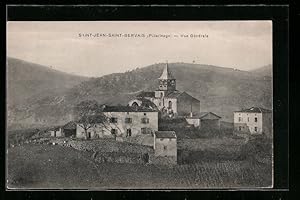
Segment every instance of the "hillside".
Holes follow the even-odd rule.
[[[272,90],[271,79],[266,79],[260,74],[244,71],[207,65],[180,63],[169,63],[170,69],[177,80],[177,90],[186,91],[201,101],[201,111],[211,111],[216,113],[221,116],[224,121],[232,121],[232,112],[245,107],[258,106],[272,108]],[[117,73],[108,75],[98,78],[92,78],[77,85],[63,92],[59,95],[50,95],[42,97],[37,97],[29,98],[25,107],[16,109],[12,113],[14,122],[21,122],[32,123],[38,121],[42,121],[46,123],[63,123],[69,120],[72,113],[72,109],[74,105],[86,99],[92,99],[96,100],[100,103],[112,104],[122,104],[126,105],[128,101],[141,91],[150,91],[157,88],[158,79],[165,65],[161,63],[130,71],[123,73]]]
[[[272,65],[267,65],[265,66],[264,66],[257,68],[253,70],[251,70],[252,73],[262,76],[267,76],[271,77],[272,75]]]
[[[50,95],[56,95],[63,92],[68,89],[78,84],[83,81],[89,79],[85,77],[76,76],[52,69],[52,68],[28,62],[19,59],[11,58],[7,58],[7,89],[8,106],[13,107],[18,106],[24,104],[26,100],[30,99],[31,97],[38,98],[43,98]]]

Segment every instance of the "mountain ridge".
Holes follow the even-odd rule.
[[[157,89],[158,83],[157,79],[161,74],[165,63],[159,63],[121,73],[115,73],[96,78],[95,77],[84,80],[77,84],[63,91],[50,93],[44,96],[33,96],[24,103],[22,108],[18,107],[16,110],[11,110],[12,122],[20,122],[33,123],[37,121],[41,121],[47,124],[53,124],[64,123],[71,119],[74,114],[72,108],[78,103],[84,100],[93,99],[101,103],[112,105],[118,105],[116,104],[126,105],[130,99],[135,97],[138,92],[145,91],[153,91]],[[177,89],[181,91],[185,91],[201,101],[201,111],[210,111],[220,115],[224,121],[232,121],[232,112],[245,107],[258,106],[272,108],[272,93],[271,80],[265,78],[259,74],[247,71],[238,70],[231,68],[225,68],[209,65],[182,63],[169,63],[169,67],[177,82]]]
[[[53,69],[45,66],[22,60],[16,58],[8,57],[7,60],[7,67],[6,71],[7,75],[7,90],[8,106],[15,106],[23,103],[27,99],[36,95],[43,93],[45,94],[60,90],[62,92],[66,89],[70,88],[83,81],[88,79],[88,78],[76,75],[68,74],[68,73]]]

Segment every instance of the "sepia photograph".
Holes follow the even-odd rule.
[[[272,20],[241,20],[229,21],[221,21],[7,21],[6,46],[7,55],[6,62],[6,142],[6,189],[11,190],[37,189],[41,190],[58,189],[85,190],[131,190],[248,189],[273,188],[274,181],[273,144],[273,72]]]

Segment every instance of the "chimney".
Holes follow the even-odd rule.
[[[193,110],[192,105],[192,100],[191,102],[190,112],[190,116],[191,118],[193,116],[193,112],[192,114]]]
[[[193,113],[191,111],[190,113],[190,117],[193,117]]]

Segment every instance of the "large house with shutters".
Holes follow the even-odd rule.
[[[129,102],[129,106],[140,107],[144,105],[151,107],[156,107],[164,115],[171,117],[176,117],[180,116],[182,117],[186,116],[190,116],[191,114],[196,116],[200,114],[200,101],[192,96],[186,92],[181,92],[176,89],[176,80],[170,71],[167,63],[161,75],[158,79],[158,89],[152,92],[142,92],[136,96],[137,97]]]
[[[147,134],[149,135],[153,133],[158,130],[158,112],[156,109],[152,109],[143,107],[136,107],[138,108],[127,106],[104,106],[102,112],[105,117],[105,121],[101,120],[104,117],[99,117],[99,122],[94,124],[87,132],[87,136],[81,124],[78,123],[76,129],[76,138],[83,138],[87,137],[89,139],[95,138],[118,137],[131,137]]]
[[[235,132],[241,132],[253,134],[264,134],[272,137],[272,112],[273,111],[258,107],[250,107],[252,108],[244,109],[239,111],[235,111],[234,114],[234,126]]]

